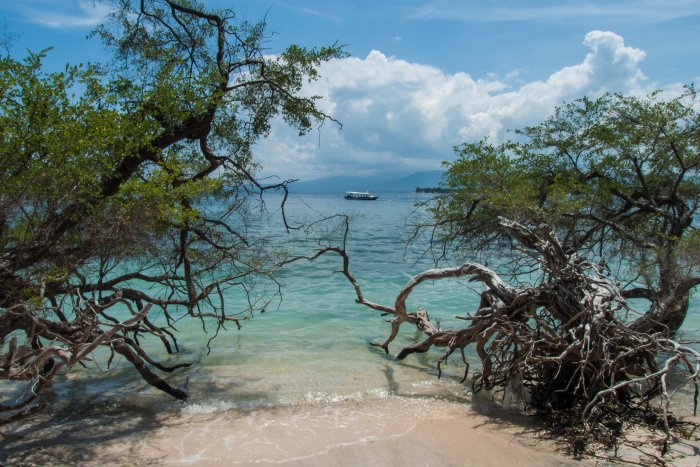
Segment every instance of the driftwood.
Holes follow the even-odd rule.
[[[510,404],[518,403],[518,391],[528,405],[547,415],[555,422],[549,427],[562,432],[576,452],[583,440],[596,440],[608,444],[621,434],[625,421],[640,419],[665,431],[661,446],[662,453],[672,436],[674,418],[668,409],[672,390],[671,377],[678,376],[695,387],[696,406],[700,376],[700,354],[689,346],[676,340],[668,326],[646,314],[634,321],[625,318],[630,312],[623,290],[601,272],[600,267],[571,252],[566,252],[552,232],[545,228],[534,230],[507,219],[500,219],[500,225],[539,263],[541,278],[532,286],[509,286],[496,272],[481,264],[467,263],[459,267],[431,269],[416,275],[399,291],[393,306],[380,305],[366,299],[358,282],[349,269],[350,259],[343,247],[325,248],[309,260],[328,252],[335,253],[343,258],[343,273],[355,289],[358,303],[390,316],[390,335],[382,342],[373,344],[388,352],[403,323],[413,324],[426,335],[424,341],[400,349],[396,356],[400,361],[412,354],[426,352],[434,347],[445,349],[437,361],[438,370],[455,351],[459,351],[466,367],[463,381],[467,378],[469,368],[464,351],[471,346],[478,356],[482,367],[472,374],[473,390],[505,391]],[[484,284],[479,307],[472,316],[456,317],[469,322],[466,327],[448,330],[434,324],[426,310],[407,311],[406,300],[421,282],[462,277]],[[664,311],[657,308],[655,316],[663,316]]]

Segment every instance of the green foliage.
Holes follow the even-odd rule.
[[[552,116],[539,125],[518,130],[513,141],[498,145],[483,141],[468,143],[456,148],[457,160],[447,164],[447,186],[454,191],[436,205],[433,212],[440,226],[441,240],[452,244],[460,250],[482,252],[491,248],[501,248],[503,236],[496,219],[501,216],[534,226],[543,223],[555,229],[563,240],[566,248],[609,262],[624,257],[629,269],[628,280],[644,281],[650,286],[661,280],[659,274],[676,274],[675,258],[680,248],[688,252],[695,236],[694,218],[700,199],[700,117],[695,89],[690,85],[681,96],[667,99],[659,92],[642,99],[609,93],[595,100],[584,98],[558,108]],[[686,261],[683,274],[672,279],[676,281],[695,276],[699,263]],[[647,268],[651,261],[657,271],[652,275]],[[684,252],[686,260],[692,256]]]
[[[41,234],[42,225],[75,204],[84,205],[94,211],[100,188],[100,180],[114,170],[116,161],[129,156],[138,145],[143,144],[143,136],[148,130],[147,126],[110,107],[99,105],[93,92],[102,87],[99,83],[100,76],[94,67],[66,67],[64,72],[45,74],[41,71],[42,54],[29,56],[23,63],[7,58],[0,61],[0,84],[2,91],[0,98],[0,154],[1,162],[0,183],[2,187],[0,208],[4,222],[0,243],[4,251],[21,243],[30,243]],[[74,93],[81,88],[93,90],[76,97]]]
[[[0,355],[5,363],[0,378],[26,380],[31,386],[41,374],[39,387],[49,381],[59,368],[85,358],[84,347],[101,345],[125,356],[149,383],[181,399],[187,395],[159,378],[152,370],[173,371],[147,356],[138,342],[149,334],[162,341],[168,353],[178,349],[170,324],[187,315],[219,326],[242,319],[272,299],[248,295],[278,267],[277,251],[268,251],[264,233],[251,227],[249,214],[267,190],[286,190],[286,182],[267,187],[256,179],[252,146],[269,133],[273,119],[280,117],[303,133],[331,118],[316,107],[317,98],[301,95],[302,84],[318,77],[316,68],[324,61],[345,55],[338,46],[309,50],[293,45],[276,57],[264,53],[265,24],[240,21],[231,10],[208,10],[202,2],[187,0],[104,0],[114,8],[110,22],[94,31],[114,52],[114,62],[70,67],[58,73],[43,72],[42,60],[49,50],[18,60],[8,57],[0,60],[0,343],[15,336],[32,347],[31,357],[18,359],[16,349]],[[156,327],[143,313],[157,306],[167,324]],[[0,405],[0,414],[35,404],[34,385],[28,399],[11,410]],[[247,297],[242,303],[225,303],[230,296]],[[131,316],[128,327],[115,326],[125,315]],[[236,294],[223,295],[230,289],[239,289]]]
[[[673,431],[679,429],[668,409],[671,395],[686,383],[698,384],[698,353],[678,332],[687,314],[691,293],[700,283],[700,240],[696,218],[700,200],[700,110],[695,89],[689,85],[681,95],[667,99],[660,91],[643,98],[607,94],[595,99],[585,98],[563,105],[541,124],[517,131],[513,140],[496,146],[484,140],[456,147],[457,160],[447,165],[447,194],[434,204],[431,232],[443,252],[490,262],[503,281],[493,285],[480,276],[471,278],[485,283],[479,307],[464,330],[435,332],[421,344],[403,350],[401,356],[449,341],[443,361],[455,350],[474,343],[482,366],[474,378],[478,386],[508,394],[512,381],[525,388],[526,403],[544,415],[549,430],[569,442],[574,453],[581,453],[588,441],[616,448],[625,429],[636,424],[655,431],[662,425],[665,433],[660,450],[665,455]]]

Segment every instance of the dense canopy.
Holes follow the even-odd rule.
[[[501,217],[533,227],[546,226],[557,236],[565,253],[575,253],[599,266],[599,272],[615,280],[625,298],[644,298],[650,303],[649,313],[634,325],[639,329],[674,333],[682,323],[687,308],[688,294],[700,281],[700,261],[695,217],[700,199],[700,118],[694,89],[688,88],[682,96],[667,100],[660,92],[645,99],[609,94],[594,100],[585,98],[561,107],[542,124],[519,131],[513,142],[495,146],[485,141],[466,144],[458,148],[458,160],[449,165],[447,180],[453,194],[435,207],[439,239],[464,254],[481,257],[511,241],[509,230],[502,227]],[[511,255],[515,261],[528,261],[530,256],[516,248]],[[521,263],[512,263],[515,272]]]
[[[114,0],[111,20],[95,32],[115,54],[113,63],[67,67],[61,72],[43,72],[42,59],[49,51],[31,54],[22,61],[6,56],[0,63],[0,339],[3,343],[0,379],[26,382],[26,393],[0,406],[6,421],[43,407],[43,388],[59,370],[83,361],[97,346],[106,349],[107,355],[121,354],[149,383],[180,399],[188,394],[164,381],[157,373],[177,369],[152,359],[140,344],[149,337],[161,341],[169,353],[178,350],[172,323],[186,316],[216,328],[263,307],[270,296],[253,292],[274,270],[281,259],[265,243],[263,233],[249,228],[250,216],[265,190],[286,190],[287,182],[265,185],[257,179],[251,146],[269,132],[271,120],[279,115],[302,134],[330,117],[317,110],[314,98],[300,95],[303,82],[316,77],[315,68],[323,61],[343,54],[336,46],[311,51],[294,45],[275,56],[264,53],[265,23],[246,23],[229,10],[212,11],[196,0]]]

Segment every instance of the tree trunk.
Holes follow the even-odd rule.
[[[685,319],[689,307],[690,293],[691,288],[684,286],[677,286],[674,289],[663,295],[659,299],[654,301],[648,312],[630,324],[630,329],[638,332],[642,332],[650,334],[659,333],[668,337],[672,336],[679,330]]]

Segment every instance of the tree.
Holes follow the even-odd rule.
[[[264,192],[275,189],[286,193],[288,181],[266,185],[256,178],[252,145],[269,132],[272,119],[279,116],[302,133],[330,118],[316,108],[316,98],[299,94],[304,81],[316,78],[316,67],[322,62],[344,54],[337,46],[311,50],[293,45],[276,57],[264,54],[265,24],[240,21],[231,10],[211,11],[195,0],[114,0],[112,20],[95,32],[116,52],[113,64],[68,66],[61,73],[42,72],[43,51],[20,61],[7,57],[0,61],[0,347],[0,379],[26,382],[24,394],[0,407],[3,422],[18,419],[46,406],[45,388],[57,373],[82,362],[98,348],[105,349],[108,366],[116,353],[123,356],[150,384],[181,400],[188,394],[164,380],[159,373],[173,371],[188,364],[166,365],[149,356],[141,344],[146,339],[157,339],[170,354],[179,350],[172,323],[183,318],[197,319],[217,331],[227,323],[237,324],[272,298],[254,293],[282,261],[248,222]]]
[[[344,256],[344,273],[357,289],[357,302],[392,316],[390,337],[378,345],[388,352],[403,323],[413,323],[428,336],[423,341],[399,350],[398,359],[439,346],[447,349],[438,362],[438,369],[458,349],[469,372],[464,350],[473,345],[482,367],[473,375],[473,388],[505,392],[510,399],[516,394],[555,422],[549,426],[567,435],[576,451],[590,437],[606,443],[616,440],[627,421],[663,426],[666,433],[660,449],[665,450],[673,418],[667,411],[672,375],[696,385],[696,399],[700,374],[700,354],[677,335],[687,313],[691,291],[700,283],[700,245],[695,219],[700,199],[700,117],[695,89],[688,87],[682,95],[666,101],[659,92],[642,99],[609,93],[597,99],[583,99],[561,106],[544,123],[518,131],[514,140],[497,146],[484,140],[456,147],[457,160],[447,164],[446,193],[431,204],[432,224],[420,226],[416,235],[427,234],[437,260],[464,261],[461,266],[430,269],[412,278],[398,294],[393,307],[367,301],[349,269],[349,258],[342,247],[332,250]],[[468,326],[449,330],[432,323],[427,310],[409,311],[406,302],[412,291],[424,281],[464,276],[483,285],[479,309],[467,317]],[[649,305],[641,314],[639,300]],[[661,412],[654,402],[660,399]]]
[[[649,333],[660,332],[670,336],[678,330],[686,316],[690,291],[700,282],[697,234],[694,221],[700,195],[700,133],[695,90],[690,88],[681,96],[665,102],[657,92],[646,100],[608,94],[596,100],[582,99],[560,108],[542,124],[517,132],[525,141],[494,146],[484,141],[462,146],[459,150],[459,159],[449,167],[447,182],[457,192],[433,211],[441,226],[440,237],[460,249],[472,248],[485,253],[492,247],[500,249],[499,242],[512,242],[512,232],[498,217],[506,218],[531,227],[546,225],[558,235],[564,254],[575,253],[596,263],[601,271],[619,283],[623,298],[643,298],[651,304],[646,314],[631,325],[635,330]]]

